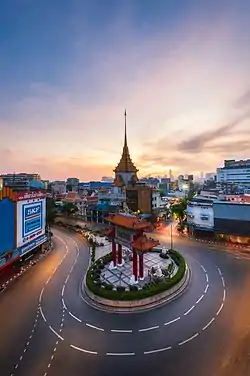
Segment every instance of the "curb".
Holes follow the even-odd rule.
[[[142,300],[138,301],[138,305],[127,307],[117,307],[111,304],[107,304],[108,300],[100,297],[90,292],[86,285],[86,274],[80,284],[80,295],[84,302],[93,308],[102,311],[110,313],[122,313],[126,314],[131,313],[137,313],[149,311],[162,306],[166,304],[171,302],[181,296],[189,285],[191,278],[191,270],[186,263],[186,270],[183,279],[181,280],[181,284],[176,291],[169,295],[166,294],[169,290],[165,292],[165,296],[159,298],[159,300],[141,305]],[[145,298],[144,301],[152,298]],[[110,300],[111,303],[114,303],[114,301]],[[119,301],[115,301],[118,303],[119,305]],[[128,304],[132,302],[128,302]],[[157,297],[157,295],[154,296]]]

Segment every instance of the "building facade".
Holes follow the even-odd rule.
[[[217,235],[223,235],[230,241],[235,241],[241,243],[246,243],[250,244],[250,203],[230,202],[219,201],[214,203],[213,207],[214,209],[214,230]]]
[[[240,191],[250,187],[250,159],[245,160],[224,160],[224,167],[218,168],[217,171],[217,184],[223,189],[228,191],[229,190],[235,189]]]
[[[214,208],[213,210],[214,199],[200,196],[196,196],[188,203],[186,211],[187,217],[187,225],[191,233],[198,230],[209,231],[214,231]]]
[[[51,191],[52,195],[65,195],[66,193],[66,182],[64,181],[53,181],[55,182],[51,182]]]

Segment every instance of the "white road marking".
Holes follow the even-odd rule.
[[[205,290],[204,289],[204,294],[206,294],[208,290],[209,286],[209,284],[207,284]]]
[[[67,310],[67,308],[65,304],[63,297],[62,300],[63,308]]]
[[[178,317],[168,322],[164,323],[165,326],[169,325],[181,319],[179,318],[181,317]]]
[[[127,329],[129,330],[121,329],[111,329],[111,332],[118,333],[132,333],[132,330]]]
[[[196,304],[197,304],[203,299],[204,295],[203,293],[197,301],[196,300]]]
[[[65,285],[66,285],[69,279],[69,275],[68,275],[65,281]]]
[[[170,345],[169,347],[158,349],[149,351],[145,351],[144,354],[145,355],[152,354],[160,352],[163,352],[171,349],[172,348]]]
[[[99,354],[97,352],[83,349],[73,345],[70,345],[70,347],[76,350],[86,353],[95,355]]]
[[[203,270],[205,274],[206,272],[207,274],[207,272],[203,265],[201,263],[200,265]]]
[[[159,328],[159,325],[151,327],[150,327],[137,330],[140,332],[144,332],[157,329]]]
[[[47,280],[45,284],[46,286],[48,284],[51,278],[51,275]]]
[[[43,287],[40,293],[39,299],[39,303],[41,303],[42,298],[44,291],[44,287]]]
[[[47,321],[45,317],[41,307],[40,308],[39,307],[40,311],[42,317],[45,322]]]
[[[64,284],[62,290],[61,294],[63,297],[65,290],[65,286]]]
[[[212,323],[215,319],[214,316],[209,322],[209,323],[202,328],[203,331],[207,329]]]
[[[134,356],[135,354],[134,352],[122,353],[117,353],[107,352],[106,355],[109,356]]]
[[[226,290],[224,288],[223,293],[223,302],[225,302],[226,296]]]
[[[206,275],[206,281],[208,284],[209,279],[208,278],[208,274],[206,272],[205,277]]]
[[[73,318],[79,322],[82,322],[82,320],[77,317],[72,313],[69,311],[68,310],[69,315]]]
[[[220,307],[216,313],[216,315],[220,315],[219,314],[223,308],[224,304],[223,302]]]
[[[196,333],[196,334],[189,338],[177,344],[180,346],[188,342],[189,342],[195,338],[200,334],[198,333]]]
[[[90,324],[89,323],[85,323],[85,325],[93,329],[95,329],[99,331],[104,331],[104,329]]]
[[[223,276],[221,276],[222,284],[224,288],[225,286],[225,282]]]
[[[49,328],[59,339],[64,340],[64,338],[59,335],[50,325]]]
[[[184,312],[184,316],[185,316],[191,312],[195,307],[195,305],[193,305],[188,311]]]
[[[222,275],[222,273],[219,267],[217,267],[218,271],[220,275],[221,277]]]

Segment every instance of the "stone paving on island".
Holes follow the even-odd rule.
[[[109,269],[109,264],[105,266],[101,274],[101,280],[106,283],[114,285],[115,287],[120,286],[128,287],[131,283],[130,284],[132,273],[132,261],[126,260],[122,266],[117,266],[117,269]],[[155,267],[159,266],[164,269],[168,267],[172,260],[170,259],[162,259],[159,255],[159,253],[148,253],[144,255],[144,280],[138,280],[138,286],[142,286],[150,281],[148,274],[149,270],[154,266]],[[177,267],[174,268],[177,269]]]

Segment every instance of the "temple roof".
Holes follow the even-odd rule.
[[[159,241],[157,241],[151,238],[147,238],[146,235],[143,235],[131,243],[131,245],[134,249],[144,251],[148,251],[158,245],[159,245]]]
[[[105,218],[105,220],[115,225],[126,228],[135,230],[148,228],[152,225],[147,221],[137,217],[137,216],[123,214],[119,213],[121,214],[117,214],[111,215]]]
[[[118,164],[114,170],[115,173],[129,172],[136,173],[139,171],[135,166],[131,159],[128,146],[127,143],[127,138],[126,119],[126,109],[125,111],[125,130],[124,143],[122,155],[120,160]]]

